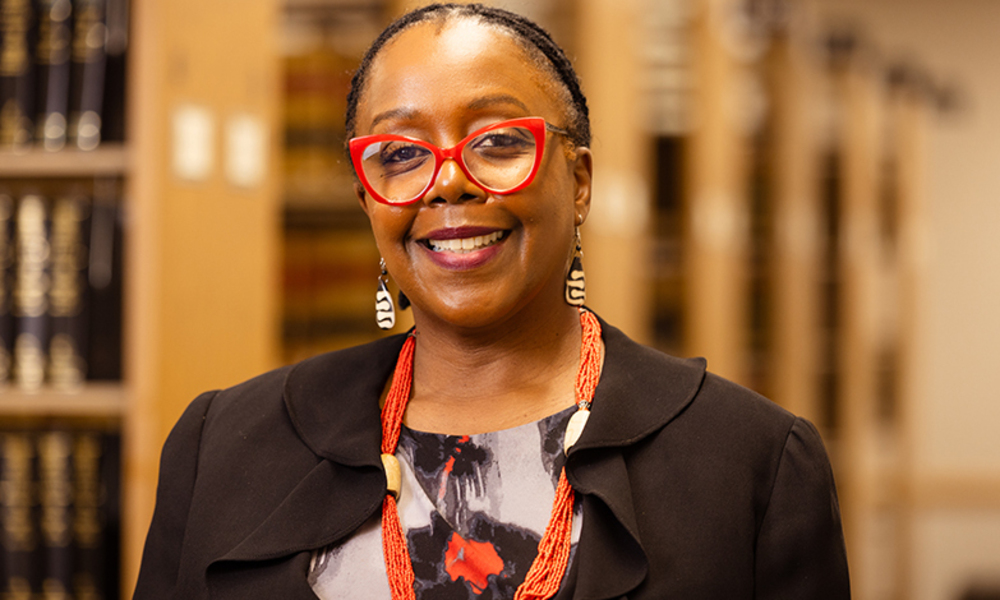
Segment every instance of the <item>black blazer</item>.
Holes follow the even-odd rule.
[[[557,600],[596,599],[840,600],[849,598],[848,572],[834,481],[816,428],[752,392],[706,372],[704,360],[679,360],[637,344],[602,322],[607,353],[588,426],[567,457],[568,478],[583,503],[583,527],[577,551]],[[164,445],[155,513],[147,539],[135,599],[315,599],[306,579],[311,551],[348,536],[380,508],[386,487],[379,452],[380,428],[378,400],[405,338],[396,336],[363,346],[323,355],[263,375],[232,388],[200,395],[187,409]]]

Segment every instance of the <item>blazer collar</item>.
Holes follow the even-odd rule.
[[[406,335],[394,335],[366,345],[317,356],[297,364],[288,374],[284,388],[284,400],[292,422],[302,440],[317,455],[343,465],[356,467],[381,465],[380,454],[381,432],[379,399],[385,385],[393,371]]]
[[[588,423],[581,437],[570,451],[570,455],[588,449],[603,447],[621,447],[633,444],[662,428],[682,411],[693,399],[700,388],[706,372],[705,359],[679,359],[639,344],[627,337],[623,332],[601,320],[602,334],[606,349],[605,362],[595,394]]]
[[[314,357],[300,363],[289,372],[284,389],[286,407],[297,432],[310,449],[318,455],[346,466],[378,466],[381,429],[378,400],[395,366],[405,335],[395,335],[367,345]],[[681,412],[694,397],[705,375],[705,361],[701,359],[677,359],[634,342],[618,329],[600,320],[606,349],[605,364],[594,397],[591,416],[583,435],[570,453],[601,447],[620,447],[630,445],[660,429]]]

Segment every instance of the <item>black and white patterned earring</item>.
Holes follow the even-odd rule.
[[[395,324],[395,309],[393,303],[392,298],[387,286],[387,278],[388,274],[384,259],[380,259],[380,271],[379,282],[376,294],[376,320],[378,327],[384,330],[391,329]]]
[[[565,301],[570,305],[579,307],[584,305],[586,297],[585,280],[584,271],[582,265],[582,246],[579,227],[575,228],[575,249],[573,258],[566,278],[565,287]]]

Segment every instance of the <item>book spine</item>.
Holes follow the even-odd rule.
[[[32,53],[34,32],[34,25],[32,0],[0,0],[0,149],[11,150],[23,149],[31,143],[33,130],[34,90]]]
[[[87,326],[86,299],[87,240],[89,212],[89,202],[80,196],[60,197],[53,205],[51,227],[51,284],[48,303],[50,319],[49,360],[49,381],[56,389],[73,389],[81,386],[86,374],[86,363],[85,359]]]
[[[86,362],[89,380],[121,380],[122,316],[122,225],[116,187],[111,185],[96,188],[91,211],[88,260],[88,324]]]
[[[104,598],[106,588],[105,571],[108,558],[105,545],[106,525],[106,497],[102,466],[105,456],[101,435],[95,432],[81,432],[75,436],[73,448],[73,539],[75,550],[73,582],[73,596],[78,600],[100,600]]]
[[[37,113],[35,138],[46,150],[53,151],[60,150],[65,146],[68,121],[67,117],[69,92],[72,5],[70,0],[38,0],[38,36],[35,58],[37,66]]]
[[[101,141],[122,142],[125,138],[125,123],[127,52],[129,41],[129,0],[105,0],[105,22],[107,33],[105,48],[104,92],[101,131]]]
[[[12,314],[14,245],[14,205],[13,198],[8,195],[0,194],[0,386],[6,384],[10,378],[12,360],[11,356],[13,343],[13,318]]]
[[[33,476],[35,455],[33,442],[29,434],[22,432],[7,432],[1,435],[2,468],[0,468],[0,514],[3,528],[2,535],[4,578],[3,588],[0,592],[3,598],[13,600],[32,600],[33,594],[37,589],[37,556],[38,540],[34,510]]]
[[[16,329],[13,355],[14,361],[14,380],[22,390],[35,391],[43,384],[46,367],[47,325],[46,320],[49,280],[49,266],[50,248],[49,243],[46,204],[42,197],[34,195],[23,196],[18,204],[16,222],[16,273],[13,304]]]
[[[71,461],[72,451],[72,437],[68,431],[51,430],[39,435],[37,452],[38,462],[39,531],[42,544],[42,567],[41,600],[67,600],[72,590],[73,562],[72,531],[72,512],[73,486]]]
[[[74,22],[72,38],[72,63],[70,100],[69,109],[70,115],[68,136],[71,144],[82,151],[96,148],[101,140],[106,60],[107,27],[105,23],[105,0],[78,0],[74,10]]]

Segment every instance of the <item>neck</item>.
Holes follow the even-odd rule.
[[[574,384],[579,365],[581,330],[578,310],[561,302],[538,309],[526,309],[509,318],[485,328],[473,330],[461,329],[430,319],[416,311],[417,332],[412,395],[403,421],[411,428],[430,432],[465,435],[508,428],[537,420],[574,404]]]

